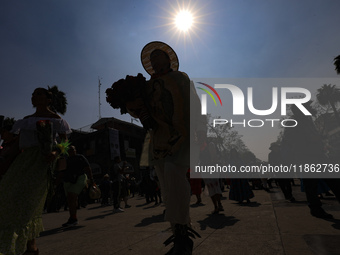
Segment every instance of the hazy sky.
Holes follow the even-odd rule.
[[[34,88],[56,85],[67,94],[68,110],[64,117],[73,128],[80,128],[94,123],[99,117],[98,77],[101,77],[101,116],[121,118],[128,121],[132,119],[127,115],[121,116],[117,110],[113,110],[105,101],[105,90],[114,82],[126,76],[141,73],[149,79],[140,62],[140,52],[144,45],[153,40],[163,41],[172,46],[179,56],[180,70],[186,72],[192,79],[233,77],[240,78],[287,78],[291,77],[328,78],[339,78],[334,70],[333,58],[340,54],[340,35],[339,31],[340,17],[340,1],[330,0],[240,0],[185,1],[127,0],[122,1],[106,0],[32,0],[8,1],[2,0],[0,6],[0,114],[18,119],[34,112],[29,99]],[[195,16],[194,28],[186,34],[178,32],[172,23],[176,12],[183,7],[191,10]]]

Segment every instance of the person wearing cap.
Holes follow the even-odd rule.
[[[164,242],[165,246],[174,241],[174,247],[166,254],[192,254],[193,242],[189,236],[195,237],[193,233],[198,234],[190,228],[190,217],[189,213],[190,199],[190,185],[186,177],[186,173],[190,166],[190,131],[196,133],[195,137],[200,141],[202,136],[206,136],[206,127],[205,118],[202,117],[199,112],[194,116],[190,116],[190,103],[195,103],[194,109],[200,109],[200,102],[195,90],[191,83],[187,74],[183,72],[178,71],[179,64],[177,56],[174,50],[168,45],[162,42],[155,41],[148,44],[144,47],[141,53],[141,59],[144,69],[151,75],[151,79],[147,81],[146,98],[145,103],[155,124],[151,128],[151,148],[150,152],[151,158],[151,164],[155,166],[156,173],[160,182],[163,198],[166,207],[165,214],[165,220],[170,222],[174,235]],[[196,130],[190,130],[190,117],[194,117],[197,121]]]

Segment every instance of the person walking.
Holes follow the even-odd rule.
[[[282,164],[282,160],[280,146],[277,142],[271,143],[269,150],[270,148],[271,152],[268,155],[268,163],[273,166],[278,166]],[[281,190],[284,195],[285,199],[289,202],[294,202],[296,201],[292,193],[291,179],[287,178],[278,178],[277,181]]]
[[[110,176],[112,183],[113,204],[113,212],[116,213],[120,212],[124,212],[124,210],[120,207],[121,197],[121,193],[122,187],[121,178],[125,168],[126,168],[126,164],[125,160],[121,166],[122,161],[119,155],[114,158],[114,164],[111,170],[110,171]]]
[[[111,191],[111,183],[109,174],[105,174],[103,177],[103,179],[100,184],[100,186],[99,186],[101,191],[102,197],[101,205],[104,206],[110,205],[109,204],[109,199]]]
[[[41,88],[36,88],[32,94],[31,101],[36,110],[33,114],[15,122],[11,132],[19,135],[19,146],[22,151],[15,159],[1,181],[0,190],[0,253],[8,255],[20,254],[35,255],[39,254],[39,249],[37,248],[36,239],[43,230],[42,215],[48,191],[52,181],[52,170],[59,153],[56,145],[56,135],[58,134],[60,139],[67,140],[67,134],[72,133],[68,123],[59,116],[56,112],[64,114],[66,110],[66,98],[64,98],[64,108],[59,108],[60,103],[57,98],[53,96],[49,89]]]
[[[202,199],[201,195],[202,191],[202,181],[204,181],[200,178],[190,178],[190,175],[191,169],[188,169],[187,176],[188,179],[190,184],[191,190],[191,194],[194,195],[195,195],[196,199],[195,205],[203,205],[202,203]]]
[[[131,207],[128,203],[129,194],[128,181],[126,175],[123,173],[121,173],[120,176],[120,195],[119,199],[120,202],[123,201],[125,206],[125,209]]]
[[[296,105],[292,105],[291,110],[293,114],[292,118],[298,122],[297,126],[293,128],[285,128],[281,144],[283,158],[284,160],[284,164],[308,165],[313,164],[326,164],[330,162],[324,152],[324,144],[321,136],[318,132],[311,116],[306,116],[300,111]],[[318,178],[303,178],[303,182],[307,200],[311,215],[318,218],[331,219],[334,217],[322,208],[322,204],[318,196]],[[323,179],[332,191],[339,202],[340,202],[340,179],[336,178],[326,178],[328,179]],[[303,105],[313,116],[316,112],[311,105],[312,101],[309,101],[303,104]]]
[[[222,194],[221,186],[219,178],[203,178],[205,185],[208,190],[209,195],[212,201],[214,208],[214,209],[211,214],[217,214],[222,211],[224,211],[224,209],[221,202]],[[203,143],[205,144],[201,147],[200,158],[200,164],[207,166],[212,165],[213,165],[219,162],[218,159],[217,154],[218,156],[218,150],[216,146],[213,142],[208,142],[210,143]]]
[[[64,188],[67,199],[69,210],[69,218],[67,222],[61,225],[64,227],[68,227],[73,226],[78,224],[77,214],[78,200],[78,196],[83,190],[86,187],[88,178],[90,181],[90,185],[93,185],[93,178],[91,168],[89,163],[86,158],[82,155],[77,153],[75,146],[70,146],[68,152],[69,156],[66,162],[66,169],[63,173]]]
[[[254,197],[254,194],[249,184],[248,179],[244,179],[234,178],[236,179],[231,179],[231,182],[229,194],[229,199],[231,200],[238,201],[241,205],[245,199],[248,204],[250,203],[250,199]],[[241,160],[239,153],[236,149],[232,148],[230,152],[230,164],[237,167],[238,169],[242,165]]]

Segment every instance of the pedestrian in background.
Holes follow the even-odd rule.
[[[250,199],[254,197],[254,194],[249,184],[248,179],[239,179],[235,178],[237,179],[231,179],[230,189],[229,194],[229,199],[231,200],[238,201],[241,205],[245,199],[247,203],[250,203]],[[230,152],[230,156],[229,161],[230,165],[235,166],[236,166],[238,170],[242,164],[242,162],[239,153],[236,149],[232,148]]]
[[[213,204],[214,208],[212,212],[212,214],[217,214],[221,211],[224,211],[224,209],[221,202],[222,193],[220,181],[219,176],[214,177],[216,178],[204,178],[205,187],[208,189],[208,192]],[[200,158],[200,164],[205,166],[209,166],[214,165],[218,163],[218,151],[216,145],[212,142],[208,142],[210,143],[205,142],[203,146],[201,147]]]
[[[128,204],[129,192],[128,180],[125,174],[123,173],[121,173],[120,176],[120,202],[123,201],[126,209],[132,207]]]
[[[114,158],[114,164],[110,171],[110,177],[112,182],[112,186],[113,206],[113,213],[124,212],[124,211],[121,207],[120,209],[121,195],[121,174],[123,173],[126,166],[126,162],[123,162],[122,166],[120,165],[122,161],[119,155]]]
[[[274,142],[275,143],[272,143],[269,149],[271,150],[271,151],[268,156],[268,163],[274,166],[278,166],[282,164],[283,163],[281,153],[280,146],[278,143]],[[289,178],[278,178],[277,181],[281,190],[284,195],[285,199],[290,202],[295,202],[295,199],[292,193],[291,179]]]
[[[196,205],[202,204],[202,199],[201,195],[202,191],[202,179],[200,178],[190,178],[190,169],[188,169],[187,176],[188,179],[190,183],[191,190],[191,194],[195,196],[196,198],[195,206]]]
[[[68,153],[69,155],[66,162],[66,169],[63,173],[63,177],[64,185],[65,192],[69,209],[69,220],[61,226],[66,227],[73,226],[78,224],[77,214],[78,200],[78,196],[83,190],[87,185],[89,179],[90,186],[94,183],[91,169],[89,163],[85,157],[81,154],[77,154],[75,146],[70,146]]]
[[[293,114],[292,119],[295,119],[299,124],[293,128],[285,128],[281,144],[284,161],[285,164],[307,165],[314,164],[326,164],[330,162],[324,151],[324,144],[321,136],[318,132],[311,116],[307,116],[300,111],[296,105],[292,105],[291,110]],[[303,178],[303,182],[307,200],[311,215],[318,218],[331,219],[334,217],[322,208],[322,204],[318,196],[318,178]],[[340,179],[336,178],[328,178],[324,180],[336,197],[340,203]],[[311,105],[312,101],[302,104],[313,116],[316,112]]]
[[[111,191],[111,183],[110,178],[108,174],[105,174],[103,177],[103,179],[99,186],[101,191],[102,197],[101,205],[104,206],[110,205],[109,204],[109,199]]]

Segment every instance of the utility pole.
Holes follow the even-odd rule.
[[[100,79],[98,75],[98,88],[99,102],[99,119],[101,119],[101,105],[100,92],[101,82],[100,81],[101,77]]]

